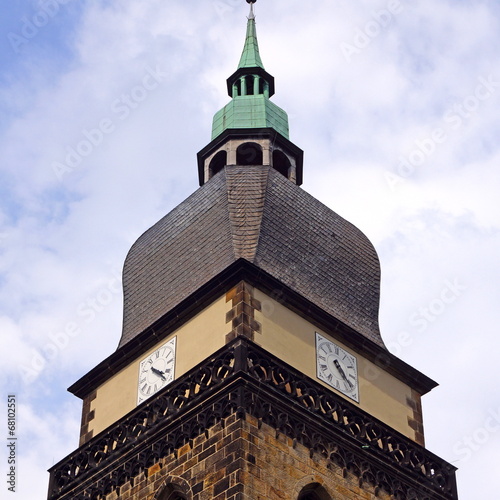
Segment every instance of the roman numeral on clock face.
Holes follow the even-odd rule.
[[[320,334],[316,332],[316,349],[317,377],[334,389],[357,402],[359,402],[358,389],[358,383],[357,362],[356,358],[342,347]]]
[[[174,380],[175,359],[176,347],[176,336],[164,344],[148,354],[139,364],[139,369],[137,403],[138,404],[152,396],[165,387]]]

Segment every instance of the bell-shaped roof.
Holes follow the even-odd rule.
[[[130,250],[124,266],[124,323],[120,346],[126,344],[241,258],[255,266],[257,287],[259,269],[286,287],[373,342],[383,347],[378,324],[380,265],[375,249],[362,232],[271,167],[265,166],[227,166],[140,237]]]

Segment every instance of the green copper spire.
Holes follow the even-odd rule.
[[[273,129],[287,139],[289,135],[288,126],[288,117],[285,111],[277,106],[269,99],[274,93],[274,78],[264,68],[259,52],[253,7],[254,1],[247,1],[250,5],[250,15],[248,16],[246,37],[243,52],[236,72],[227,79],[228,94],[233,99],[214,116],[212,131],[212,140],[216,138],[226,130],[231,129]]]
[[[255,24],[255,16],[253,10],[253,3],[250,3],[250,13],[248,17],[246,38],[244,48],[239,63],[238,68],[252,68],[259,67],[264,69],[262,61],[260,57]]]

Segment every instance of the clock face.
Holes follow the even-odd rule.
[[[138,395],[137,404],[139,404],[173,381],[174,377],[176,344],[176,337],[175,337],[158,348],[141,361],[139,368],[138,389]]]
[[[317,377],[335,389],[359,403],[358,377],[357,368],[357,361],[355,357],[333,342],[316,333]]]

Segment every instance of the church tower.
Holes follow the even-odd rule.
[[[200,188],[146,232],[133,245],[125,261],[123,274],[124,312],[122,336],[117,350],[68,389],[83,400],[80,447],[50,469],[48,500],[346,500],[359,499],[456,500],[455,468],[425,448],[420,398],[437,384],[387,351],[380,334],[378,322],[380,267],[375,249],[363,233],[302,189],[303,151],[290,141],[287,113],[270,101],[275,91],[274,78],[265,70],[259,51],[252,0],[250,6],[245,44],[237,69],[226,81],[230,102],[214,116],[211,142],[197,154]]]

